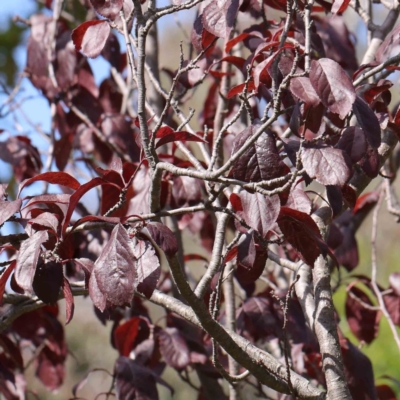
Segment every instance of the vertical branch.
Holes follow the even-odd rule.
[[[308,73],[310,69],[310,63],[311,43],[311,35],[310,33],[312,21],[311,18],[311,13],[314,2],[314,0],[309,0],[306,5],[304,13],[305,36],[305,71]]]
[[[387,309],[384,301],[383,296],[377,284],[377,240],[378,218],[379,211],[383,201],[384,195],[384,191],[381,190],[379,198],[374,210],[372,222],[371,243],[371,284],[374,292],[378,300],[379,306],[382,312],[386,318],[388,322],[393,335],[395,341],[400,352],[400,339],[395,325]]]

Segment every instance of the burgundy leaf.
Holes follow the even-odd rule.
[[[158,336],[160,351],[163,357],[167,364],[173,368],[180,369],[186,368],[190,362],[190,357],[189,350],[185,341],[182,337],[179,332],[176,328],[165,328],[160,330]]]
[[[359,164],[366,175],[371,178],[375,178],[378,174],[381,166],[380,163],[380,157],[378,152],[377,149],[373,148],[372,146],[368,146],[367,152],[366,153],[364,157],[360,160]]]
[[[115,346],[119,352],[123,356],[128,357],[131,351],[133,350],[135,342],[139,332],[141,319],[140,317],[133,317],[126,322],[116,328],[114,332],[114,340]]]
[[[329,108],[333,112],[339,115],[341,119],[344,119],[351,110],[353,104],[356,99],[356,94],[351,80],[346,73],[338,63],[328,58],[322,58],[317,61],[313,60],[311,65],[310,76],[311,83],[325,107]]]
[[[75,306],[74,303],[74,299],[69,281],[64,277],[63,276],[63,281],[62,285],[63,293],[65,299],[66,309],[66,324],[70,324],[68,323],[72,320],[74,313]]]
[[[239,7],[239,0],[222,0],[220,1],[213,1],[207,5],[203,11],[202,18],[202,22],[205,29],[209,32],[218,37],[224,38],[228,38],[233,27],[235,22]]]
[[[44,212],[38,216],[37,217],[30,220],[28,224],[33,225],[34,229],[37,229],[37,226],[39,226],[47,228],[53,231],[54,234],[57,234],[58,229],[59,221],[56,215],[56,214],[45,212]]]
[[[313,87],[309,78],[305,77],[297,77],[290,80],[290,89],[293,95],[297,97],[309,106],[314,107],[320,103],[320,99],[318,95],[315,91]]]
[[[307,174],[311,177],[315,177],[318,182],[324,185],[336,185],[343,186],[351,176],[351,163],[347,155],[342,150],[329,147],[323,147],[321,148],[302,148],[302,162]]]
[[[52,261],[44,262],[41,260],[39,260],[33,282],[33,289],[37,297],[45,303],[50,304],[57,303],[60,291],[63,284],[63,267],[60,262]]]
[[[239,282],[243,285],[249,284],[255,282],[260,277],[264,270],[268,256],[267,251],[259,246],[256,246],[254,240],[254,232],[246,234],[244,240],[239,243],[237,250],[237,259],[238,267],[235,275]]]
[[[395,325],[400,326],[400,297],[399,295],[390,293],[391,294],[386,294],[384,297],[384,302],[388,312],[392,320]]]
[[[376,386],[376,390],[378,399],[381,400],[397,400],[396,394],[390,386],[385,384],[381,384],[381,385]]]
[[[39,257],[41,250],[41,246],[44,242],[48,240],[48,233],[45,231],[40,231],[35,233],[29,238],[22,242],[18,255],[15,273],[16,282],[21,288],[28,292],[32,291],[32,285],[34,278]]]
[[[117,359],[115,367],[115,376],[116,384],[117,400],[158,400],[159,398],[157,390],[156,383],[162,384],[173,392],[172,388],[154,372],[150,369],[145,367],[126,357],[121,356]]]
[[[73,30],[72,35],[72,39],[74,44],[77,51],[81,51],[86,56],[90,58],[95,58],[99,56],[104,47],[111,30],[110,26],[108,22],[103,20],[96,20],[92,21],[87,21],[83,23]]]
[[[367,148],[367,144],[364,132],[361,128],[352,126],[347,128],[343,131],[341,136],[336,146],[338,148],[346,152],[350,158],[353,164],[357,162],[366,154]]]
[[[107,243],[104,247],[98,259],[96,260],[93,272],[100,290],[104,295],[108,302],[115,306],[120,305],[130,304],[134,294],[134,288],[136,276],[135,267],[135,256],[131,249],[131,241],[124,227],[118,223],[114,228]]]
[[[337,259],[339,263],[345,267],[347,271],[351,271],[356,268],[359,263],[359,255],[357,242],[355,236],[354,230],[349,227],[343,227],[339,229],[342,236],[342,241],[340,245],[335,249],[334,254]]]
[[[243,208],[243,212],[238,212],[239,215],[243,217],[247,224],[252,228],[256,230],[265,237],[274,225],[278,217],[280,209],[280,202],[278,194],[270,197],[265,196],[259,193],[251,193],[244,191],[240,193],[240,197]]]
[[[118,15],[120,10],[122,9],[124,1],[122,0],[90,0],[91,3],[96,12],[100,14],[102,16],[106,18],[108,18],[112,20]]]
[[[150,298],[153,292],[156,288],[160,277],[161,271],[160,263],[154,248],[150,242],[138,240],[136,245],[133,250],[133,252],[135,259],[137,278],[137,290],[142,293],[147,297]]]
[[[0,278],[0,305],[2,305],[2,302],[6,286],[8,279],[15,268],[16,264],[16,261],[13,261],[3,272]]]
[[[372,400],[376,399],[376,393],[374,385],[374,376],[371,362],[367,356],[346,338],[340,338],[346,382],[348,383],[349,389],[353,400]]]
[[[90,276],[89,283],[89,295],[95,307],[103,313],[106,308],[111,305],[110,304],[107,300],[105,295],[100,289],[97,282],[97,278],[93,272]]]
[[[173,232],[165,225],[161,223],[157,222],[153,222],[146,225],[146,227],[149,232],[151,237],[158,247],[160,247],[167,256],[170,257],[174,256],[178,250],[178,243],[176,238]]]
[[[0,202],[0,227],[2,226],[4,222],[8,221],[11,217],[21,209],[22,201],[21,199],[17,199],[17,200],[9,202],[8,201],[2,202]]]
[[[379,198],[379,192],[377,191],[372,191],[363,194],[359,197],[358,198],[354,207],[353,212],[355,214],[361,212],[369,211],[374,207],[377,202]]]
[[[287,174],[289,170],[280,157],[277,149],[275,139],[272,133],[268,132],[264,132],[259,137],[255,143],[237,160],[233,167],[233,178],[249,182],[256,182],[273,179]],[[233,143],[232,155],[234,155],[260,127],[260,125],[252,125],[237,135]]]
[[[246,83],[242,83],[231,88],[227,94],[227,98],[229,99],[237,95],[242,93],[246,85]],[[247,87],[247,90],[249,93],[255,90],[255,88],[256,88],[253,80],[250,80]]]
[[[376,337],[378,332],[381,313],[380,311],[368,308],[368,306],[373,306],[373,304],[366,293],[362,290],[354,286],[352,286],[348,291],[346,301],[346,315],[347,321],[351,330],[358,340],[366,342],[368,344],[372,342]]]
[[[80,183],[72,176],[65,172],[45,172],[29,179],[25,180],[21,183],[19,189],[18,198],[23,188],[35,182],[40,181],[44,181],[51,184],[57,184],[68,187],[75,190],[80,187]]]
[[[323,242],[318,227],[314,221],[309,215],[302,212],[285,207],[281,207],[280,214],[277,222],[285,238],[303,257],[309,266],[313,267],[315,261],[320,254],[324,251],[326,246]]]
[[[343,198],[342,193],[340,188],[341,187],[328,185],[326,188],[327,197],[332,210],[333,216],[334,217],[335,217],[341,213],[343,204]]]
[[[372,147],[376,149],[380,146],[381,142],[381,131],[379,122],[377,117],[374,112],[366,102],[358,96],[357,97],[353,105],[353,110],[358,122],[365,133],[368,142]]]
[[[38,355],[37,360],[38,367],[37,365],[36,375],[47,388],[51,390],[55,390],[59,388],[62,384],[64,380],[65,374],[65,367],[64,365],[65,357],[59,355],[51,350],[49,346],[45,346]]]

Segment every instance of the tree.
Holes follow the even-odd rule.
[[[354,1],[294,0],[175,0],[163,7],[154,0],[57,0],[43,2],[47,11],[14,21],[29,28],[26,70],[12,88],[9,70],[2,90],[7,93],[0,114],[16,114],[22,105],[15,99],[24,79],[28,79],[49,103],[51,125],[46,152],[41,153],[28,137],[12,131],[1,134],[0,158],[13,168],[13,179],[1,186],[0,220],[1,232],[0,325],[0,391],[6,399],[25,399],[23,344],[28,343],[33,352],[37,377],[51,390],[63,384],[67,347],[56,301],[65,298],[67,325],[73,318],[75,296],[89,296],[99,319],[113,322],[112,344],[118,351],[110,392],[120,399],[158,399],[157,383],[174,390],[161,376],[166,365],[176,370],[184,382],[193,386],[193,374],[199,378],[198,399],[246,399],[251,391],[260,397],[278,399],[395,399],[393,388],[385,383],[376,386],[371,361],[341,331],[331,293],[346,285],[346,316],[352,332],[359,341],[369,344],[378,336],[380,318],[386,318],[400,352],[400,273],[391,273],[389,288],[377,284],[377,252],[378,212],[385,201],[388,212],[399,218],[400,212],[393,187],[399,165],[400,111],[392,102],[393,73],[399,69],[399,4],[381,0],[381,7],[387,7],[382,25],[374,24],[375,6]],[[160,68],[158,55],[159,19],[191,9],[190,37],[181,42],[175,71]],[[372,265],[370,277],[357,273],[358,251],[355,233],[369,213],[373,213],[371,243]],[[343,18],[351,7],[364,23],[370,36],[361,63],[355,58],[355,45]],[[103,57],[110,64],[110,75],[97,86],[88,58]],[[98,212],[90,213],[83,197],[89,190],[99,202]],[[156,322],[151,319],[150,302],[165,309],[165,318]],[[41,194],[24,196],[24,189],[42,181]],[[206,93],[201,110],[188,107],[199,101],[198,94]],[[205,267],[200,274],[194,273],[191,263],[200,261]],[[73,398],[78,398],[83,381],[73,389]],[[351,280],[342,278],[341,269],[352,273]],[[373,180],[374,190],[363,193]],[[202,247],[194,252],[189,241]]]

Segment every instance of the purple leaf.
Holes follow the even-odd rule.
[[[336,185],[343,186],[351,176],[351,163],[347,155],[342,150],[329,147],[324,147],[320,148],[302,148],[302,162],[307,174],[311,177],[315,177],[318,182],[324,185]]]
[[[0,228],[3,224],[3,223],[10,219],[16,212],[20,211],[22,203],[22,199],[17,199],[17,200],[9,202],[8,201],[2,202],[0,202]]]
[[[233,178],[249,182],[256,182],[273,179],[287,174],[289,170],[280,157],[277,149],[275,139],[272,133],[268,132],[264,132],[257,140],[236,162],[233,167]],[[259,125],[252,125],[237,135],[233,143],[232,154],[233,156],[259,128]]]
[[[320,103],[320,99],[318,95],[314,89],[309,78],[305,77],[295,77],[290,82],[290,89],[293,95],[297,97],[309,106],[314,107]]]
[[[81,51],[84,55],[90,58],[95,58],[99,56],[104,47],[111,30],[110,26],[108,22],[103,20],[97,20],[93,21],[88,21],[83,23],[73,30],[72,35],[72,39],[74,44],[77,51]]]
[[[142,293],[147,297],[150,298],[158,283],[160,277],[161,271],[160,263],[154,248],[150,242],[138,240],[133,252],[135,259],[137,278],[137,290]]]
[[[37,297],[45,303],[50,304],[57,303],[59,295],[63,282],[63,267],[60,262],[52,261],[44,262],[41,260],[39,260],[33,282],[32,286],[35,293]]]
[[[353,163],[357,162],[366,154],[367,148],[367,144],[364,132],[361,128],[352,126],[347,128],[343,131],[341,136],[336,146],[338,148],[346,152],[350,158]]]
[[[203,25],[206,30],[216,36],[222,38],[229,38],[230,33],[233,28],[239,8],[239,0],[222,0],[218,1],[213,1],[207,5],[203,11],[202,18]]]
[[[357,97],[353,105],[353,110],[358,122],[365,133],[366,138],[368,142],[372,147],[376,149],[380,146],[381,142],[381,131],[379,122],[377,117],[374,112],[366,102],[358,96]]]
[[[175,132],[171,129],[172,132],[168,134],[161,137],[158,141],[156,145],[156,148],[158,148],[165,144],[177,141],[189,141],[200,142],[207,143],[205,142],[207,141],[200,137],[185,131]]]
[[[340,189],[340,187],[336,186],[328,185],[327,187],[326,185],[326,190],[328,201],[331,207],[333,215],[333,217],[336,217],[341,212],[343,204],[343,198],[342,193]]]
[[[114,228],[107,243],[104,247],[99,257],[95,263],[93,274],[96,278],[97,283],[100,290],[104,295],[108,302],[116,306],[121,306],[126,304],[130,304],[134,294],[134,287],[136,275],[135,268],[135,256],[131,249],[131,241],[124,227],[118,223]]]
[[[47,212],[44,212],[38,216],[37,217],[30,220],[28,224],[33,225],[34,229],[37,229],[37,225],[47,228],[53,231],[54,234],[57,234],[58,229],[59,221],[56,215],[56,214],[51,213]]]
[[[48,233],[45,231],[39,231],[34,234],[29,238],[22,242],[18,255],[17,259],[17,263],[15,272],[15,276],[17,284],[23,289],[28,292],[32,291],[32,285],[35,274],[36,268],[41,250],[41,246],[44,242],[48,240]]]
[[[110,306],[109,302],[107,302],[106,296],[103,294],[98,285],[96,277],[94,273],[93,272],[90,276],[89,283],[89,295],[95,307],[101,311],[102,313],[109,306]]]
[[[152,239],[163,251],[168,257],[172,257],[177,253],[178,249],[178,243],[176,238],[173,232],[165,225],[161,223],[157,222],[153,222],[146,225],[146,227],[149,232]]]
[[[367,306],[374,306],[367,294],[362,290],[354,286],[353,286],[348,290],[345,307],[347,321],[352,332],[356,336],[358,340],[366,342],[368,344],[372,342],[376,337],[378,333],[380,317],[381,317],[381,311],[371,309]]]
[[[329,108],[333,112],[339,115],[341,119],[344,119],[351,110],[353,104],[356,99],[356,94],[351,80],[341,66],[336,62],[327,58],[322,58],[317,61],[313,60],[311,65],[310,76],[311,83],[325,107]]]
[[[278,217],[280,209],[280,202],[278,194],[270,197],[265,196],[259,193],[251,193],[244,191],[239,194],[243,208],[242,212],[238,211],[238,214],[243,217],[243,218],[249,226],[257,231],[266,238],[268,233],[273,227]]]
[[[384,302],[388,312],[392,320],[395,325],[400,326],[400,296],[399,296],[392,294],[388,294],[384,296]]]
[[[102,16],[106,18],[108,18],[112,20],[116,18],[123,6],[124,1],[122,0],[90,0],[91,3],[96,12]]]
[[[178,329],[174,328],[165,328],[160,330],[158,334],[159,346],[161,354],[168,365],[173,368],[180,369],[186,368],[190,362],[190,357],[189,350],[185,341],[179,333]]]

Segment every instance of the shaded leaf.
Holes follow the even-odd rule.
[[[151,237],[157,245],[168,257],[172,257],[177,253],[178,249],[178,243],[176,238],[173,232],[165,225],[159,222],[152,222],[148,224],[147,223],[146,227],[149,232]]]
[[[135,256],[131,249],[131,241],[124,227],[118,223],[114,228],[107,243],[104,247],[98,259],[96,260],[93,272],[100,290],[108,301],[113,305],[121,305],[130,304],[134,294],[134,288],[136,276],[135,267]]]
[[[343,186],[351,176],[351,163],[347,155],[342,150],[329,147],[324,147],[320,148],[303,148],[301,153],[302,157],[301,157],[303,165],[307,173],[311,177],[315,177],[318,182],[324,185],[336,185]]]
[[[304,102],[309,106],[314,107],[320,103],[320,99],[318,95],[314,89],[309,78],[305,77],[296,77],[290,80],[290,89],[293,95],[294,95]]]
[[[163,357],[167,364],[173,368],[180,369],[186,368],[190,362],[190,357],[189,350],[185,341],[182,337],[179,332],[176,328],[165,328],[158,331],[158,336],[160,351]]]
[[[154,248],[150,242],[138,240],[136,245],[133,250],[133,254],[135,258],[135,262],[137,277],[137,290],[142,293],[147,297],[150,298],[153,292],[156,288],[160,277],[161,271],[160,263]]]
[[[286,204],[287,207],[293,209],[300,211],[307,214],[310,214],[312,206],[312,203],[310,199],[305,191],[298,187],[295,187],[289,194]]]
[[[36,271],[33,282],[33,289],[37,297],[45,303],[50,304],[57,303],[60,291],[63,284],[63,267],[60,262],[52,261],[42,262],[44,261],[40,260],[37,266]]]
[[[281,207],[280,215],[277,221],[280,228],[286,240],[301,254],[308,265],[313,267],[315,261],[322,252],[326,250],[326,246],[323,241],[317,225],[309,215],[302,212],[285,207]]]
[[[376,149],[380,146],[381,142],[381,131],[379,121],[377,117],[374,112],[366,102],[358,96],[357,97],[353,105],[353,110],[358,122],[365,133],[366,138],[368,142],[372,148]]]
[[[367,150],[367,144],[364,132],[361,128],[352,126],[347,128],[343,131],[341,136],[336,146],[338,148],[346,152],[350,158],[353,164],[354,163],[358,162],[365,154]]]
[[[39,257],[41,250],[41,246],[44,242],[48,240],[48,233],[45,231],[40,231],[35,233],[29,238],[22,242],[18,255],[15,273],[15,278],[18,285],[19,286],[26,291],[32,291],[32,285],[34,278]]]
[[[311,64],[311,69],[309,74],[311,83],[325,107],[329,108],[333,112],[339,115],[341,119],[344,119],[351,110],[353,104],[356,99],[356,94],[351,80],[341,66],[336,62],[327,58],[322,58],[317,61],[313,60]]]
[[[345,307],[347,320],[351,330],[358,340],[366,342],[368,344],[372,342],[376,337],[378,332],[381,313],[380,311],[368,308],[368,306],[373,306],[373,304],[365,292],[357,287],[353,286],[348,290]]]
[[[97,13],[98,13],[104,17],[113,20],[117,16],[119,12],[122,8],[124,1],[122,0],[90,0],[90,2]]]

